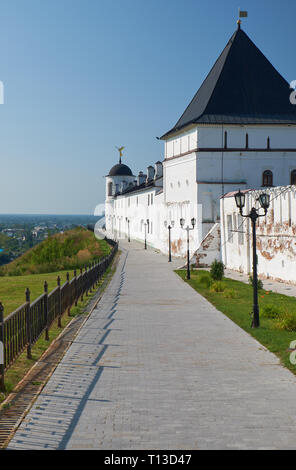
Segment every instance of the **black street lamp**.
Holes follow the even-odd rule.
[[[252,231],[253,253],[253,314],[252,327],[256,328],[260,326],[259,314],[258,295],[258,286],[257,265],[256,242],[256,222],[258,218],[266,216],[268,208],[270,204],[270,195],[265,193],[260,194],[258,198],[260,205],[264,210],[264,214],[259,214],[258,212],[260,208],[257,209],[253,206],[249,214],[245,215],[244,216],[242,212],[245,205],[245,194],[240,192],[240,189],[239,192],[235,194],[235,200],[241,216],[244,217],[250,218],[252,223]]]
[[[174,226],[174,221],[172,221],[170,222],[172,223],[167,226],[167,221],[164,222],[165,227],[167,227],[168,228],[169,232],[169,260],[167,261],[171,262],[172,261],[171,254],[171,230]]]
[[[190,267],[189,260],[190,262],[189,251],[189,231],[194,229],[196,223],[196,219],[194,218],[191,219],[192,228],[191,229],[188,225],[185,229],[187,232],[187,278],[189,281],[190,277]],[[184,227],[185,222],[184,218],[182,218],[180,219],[180,223],[182,230]]]
[[[144,223],[145,231],[145,241],[144,248],[146,251],[147,247],[147,240],[146,242],[147,234],[147,222]]]
[[[126,221],[128,225],[128,242],[130,242],[130,221],[126,216]]]

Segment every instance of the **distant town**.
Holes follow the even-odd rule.
[[[60,233],[78,226],[89,227],[93,227],[100,218],[100,216],[84,215],[30,215],[0,214],[0,266],[8,263],[24,253],[29,249],[46,239],[47,237],[56,233]]]

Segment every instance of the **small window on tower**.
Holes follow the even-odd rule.
[[[113,188],[112,182],[109,182],[108,185],[108,196],[112,196],[112,192]]]
[[[273,175],[272,171],[268,170],[266,170],[263,172],[262,181],[262,186],[268,187],[273,186]]]

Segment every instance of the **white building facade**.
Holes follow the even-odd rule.
[[[257,270],[260,278],[278,280],[296,284],[296,272],[295,268],[296,254],[296,185],[259,190],[247,190],[245,194],[246,203],[242,214],[249,214],[252,207],[259,208],[258,197],[261,192],[268,192],[270,196],[270,206],[266,216],[257,219],[256,230]],[[250,219],[241,217],[235,204],[234,193],[226,194],[221,201],[221,250],[223,262],[227,268],[247,274],[252,272],[253,255],[252,240],[252,229]],[[258,212],[264,214],[263,209]]]
[[[172,255],[185,256],[187,248],[186,231],[180,228],[180,218],[185,218],[185,226],[191,226],[191,218],[196,219],[196,226],[190,233],[190,253],[195,263],[194,254],[206,246],[209,235],[220,236],[220,200],[223,194],[241,189],[291,185],[296,171],[296,107],[289,102],[290,87],[239,27],[225,47],[206,79],[173,129],[161,137],[164,143],[164,159],[147,168],[147,174],[140,173],[136,178],[129,167],[120,163],[112,168],[106,178],[106,226],[109,236],[139,240],[165,253],[168,251],[168,230],[166,226],[174,221],[171,237]],[[212,257],[221,257],[217,244]]]

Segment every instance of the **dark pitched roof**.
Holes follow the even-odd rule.
[[[127,165],[120,163],[118,163],[112,167],[108,175],[109,176],[117,176],[115,175],[122,176],[131,176],[133,175],[131,170]]]
[[[230,39],[196,94],[174,127],[161,138],[165,138],[170,134],[181,129],[187,125],[196,123],[213,124],[296,124],[296,106],[291,104],[289,98],[291,91],[288,83],[277,71],[242,29],[239,27]]]

